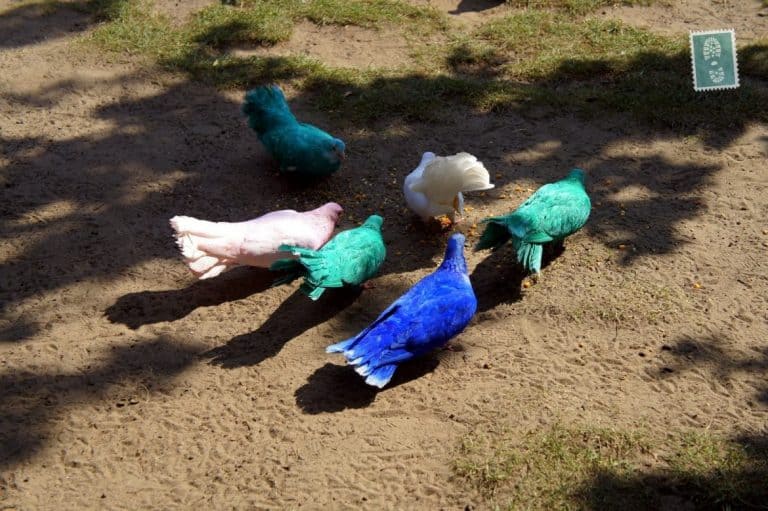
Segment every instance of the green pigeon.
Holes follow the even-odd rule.
[[[377,215],[370,215],[360,227],[339,233],[318,250],[314,250],[295,246],[283,245],[279,247],[280,251],[290,252],[299,259],[281,259],[272,264],[269,270],[288,270],[289,274],[275,281],[274,286],[285,284],[303,276],[304,281],[300,289],[313,300],[317,300],[327,288],[337,288],[347,285],[360,285],[374,276],[385,259],[386,250],[381,233],[383,218]]]
[[[490,248],[495,250],[510,240],[517,253],[517,260],[526,270],[538,278],[541,268],[543,245],[552,242],[560,242],[584,226],[590,214],[591,203],[584,186],[585,175],[583,170],[577,168],[570,171],[567,177],[559,181],[543,185],[514,211],[506,215],[484,219],[482,222],[487,224],[475,251]]]

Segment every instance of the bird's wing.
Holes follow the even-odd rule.
[[[255,254],[264,254],[276,252],[279,246],[284,244],[310,248],[319,247],[325,242],[332,232],[333,227],[329,228],[323,224],[324,219],[318,216],[289,210],[285,210],[268,214],[245,224],[245,238],[243,245],[245,251]]]
[[[390,317],[386,323],[392,327],[390,341],[387,346],[382,346],[381,354],[375,363],[376,367],[423,354],[441,346],[464,329],[474,314],[476,307],[476,300],[469,284],[460,283],[458,278],[431,280],[421,292],[411,296],[404,295],[404,299],[399,305],[398,313]]]
[[[578,230],[586,221],[590,211],[589,200],[583,191],[562,183],[554,183],[541,188],[517,210],[526,215],[530,223],[524,241],[532,243],[543,243],[562,238]]]
[[[362,229],[350,239],[348,244],[349,248],[341,254],[342,262],[340,279],[346,284],[360,284],[374,276],[385,259],[386,250],[380,234],[369,229]]]
[[[410,209],[424,220],[427,220],[430,216],[430,204],[425,194],[411,190],[410,185],[414,180],[406,179],[404,186],[404,192],[406,203]]]

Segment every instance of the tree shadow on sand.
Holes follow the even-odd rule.
[[[756,346],[751,349],[751,354],[743,354],[733,353],[723,347],[726,343],[727,337],[705,336],[700,338],[683,338],[662,347],[662,360],[664,365],[655,372],[654,376],[658,378],[677,378],[684,372],[696,369],[702,369],[707,371],[722,384],[727,386],[731,378],[736,374],[747,374],[757,381],[755,399],[763,404],[768,406],[768,346]]]
[[[470,277],[478,302],[477,314],[491,310],[501,303],[513,303],[522,299],[522,284],[528,274],[517,261],[514,249],[508,244],[494,251],[482,251],[488,254],[475,268]],[[544,276],[545,270],[554,260],[565,252],[565,247],[563,243],[556,244],[551,243],[544,246],[541,269]]]
[[[124,295],[105,311],[105,315],[111,322],[124,324],[133,330],[148,324],[173,321],[183,318],[198,308],[219,305],[223,303],[240,300],[269,289],[276,275],[266,269],[247,267],[237,267],[215,278],[198,281],[186,288],[178,290],[156,291],[146,291]]]
[[[505,0],[461,0],[457,6],[453,11],[447,11],[451,14],[459,14],[469,12],[479,12],[496,7],[505,3]]]
[[[327,290],[319,300],[314,302],[298,289],[278,307],[256,331],[234,337],[224,345],[212,349],[202,355],[211,359],[209,363],[228,368],[233,368],[256,365],[278,354],[286,343],[310,329],[331,319],[349,306],[357,299],[361,292],[361,288],[347,288]]]
[[[13,467],[16,463],[30,458],[44,446],[49,436],[49,427],[54,418],[71,407],[87,406],[95,402],[106,402],[113,400],[109,405],[121,408],[140,404],[141,396],[129,396],[120,394],[126,389],[139,385],[148,392],[166,391],[173,377],[179,374],[195,361],[201,347],[190,343],[179,343],[164,337],[157,338],[133,345],[116,347],[110,354],[109,360],[92,368],[74,373],[52,373],[36,374],[23,371],[7,372],[0,375],[0,409],[4,410],[0,417],[0,470]]]
[[[699,467],[693,470],[665,470],[661,469],[627,475],[618,470],[603,469],[598,471],[578,490],[577,497],[585,509],[591,510],[620,509],[631,511],[654,509],[667,511],[682,510],[720,511],[725,510],[768,509],[768,487],[765,483],[768,478],[768,439],[762,435],[740,435],[732,440],[737,449],[717,467]]]
[[[312,374],[304,385],[295,391],[296,404],[306,414],[336,413],[349,409],[364,408],[372,404],[378,394],[400,386],[434,371],[439,364],[439,351],[423,357],[400,365],[390,383],[382,389],[367,385],[362,377],[356,373],[352,367],[327,363]]]

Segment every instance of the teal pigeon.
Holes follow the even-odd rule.
[[[316,250],[286,245],[279,247],[281,251],[290,252],[299,259],[285,259],[277,261],[271,265],[270,270],[288,270],[289,274],[275,281],[275,285],[285,284],[303,276],[304,281],[300,289],[313,300],[317,300],[327,288],[338,288],[347,285],[360,285],[374,276],[385,259],[386,250],[381,233],[383,218],[377,215],[371,215],[360,227],[339,233],[320,249]]]
[[[517,253],[517,261],[537,278],[540,274],[543,250],[543,245],[552,242],[560,242],[584,226],[590,214],[591,203],[584,186],[585,175],[581,169],[573,169],[566,178],[556,182],[543,185],[514,211],[506,215],[488,218],[482,221],[487,224],[475,251],[490,248],[495,250],[510,240]]]
[[[242,111],[248,118],[249,125],[255,132],[266,149],[278,163],[281,172],[308,178],[315,178],[329,175],[337,171],[345,155],[345,145],[343,141],[310,124],[300,123],[292,113],[280,88],[275,85],[268,85],[255,88],[246,93]]]

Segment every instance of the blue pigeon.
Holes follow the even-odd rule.
[[[418,357],[446,344],[449,340],[463,331],[472,318],[477,308],[477,301],[468,274],[463,252],[465,237],[461,234],[453,234],[449,240],[444,259],[436,271],[422,279],[391,305],[369,326],[353,338],[329,346],[326,351],[330,353],[342,353],[359,374],[364,377],[367,384],[381,388],[390,381],[399,363]]]
[[[280,88],[275,85],[258,87],[246,93],[242,110],[248,117],[249,126],[257,133],[259,139],[267,150],[279,164],[280,171],[308,178],[322,177],[331,174],[337,170],[345,156],[345,145],[343,141],[310,124],[300,123],[292,113]]]

